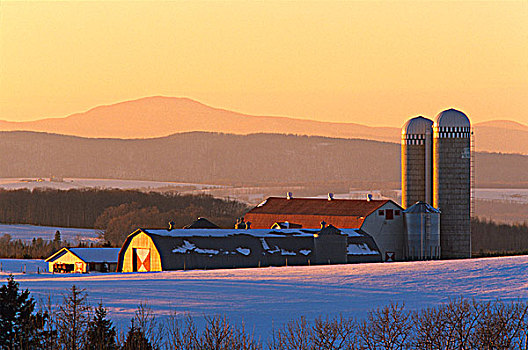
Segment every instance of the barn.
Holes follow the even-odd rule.
[[[300,227],[310,229],[321,227],[321,222],[332,225],[341,229],[359,229],[373,238],[381,251],[384,261],[403,260],[405,241],[404,231],[403,208],[391,200],[386,199],[380,200],[375,200],[368,197],[364,200],[334,199],[330,193],[328,199],[312,198],[294,198],[290,193],[285,197],[270,197],[248,212],[244,217],[245,222],[250,222],[251,227],[257,229],[269,228],[278,223],[286,223]]]
[[[377,246],[372,237],[360,230],[343,230],[330,226],[320,229],[192,229],[138,229],[127,237],[119,254],[117,272],[138,272],[176,270],[255,267],[297,265],[354,263],[363,262],[381,262],[381,255]]]
[[[49,271],[55,273],[86,273],[91,271],[106,272],[112,272],[116,271],[119,252],[121,248],[63,248],[45,260],[49,266]]]

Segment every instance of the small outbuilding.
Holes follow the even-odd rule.
[[[91,271],[104,272],[115,272],[117,267],[118,257],[120,248],[66,248],[66,246],[45,260],[49,265],[49,271],[55,273],[86,273]]]

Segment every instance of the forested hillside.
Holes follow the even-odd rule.
[[[270,134],[237,135],[197,132],[178,134],[162,138],[126,140],[114,139],[95,139],[31,132],[1,132],[0,137],[0,177],[48,177],[52,176],[73,177],[159,180],[221,184],[269,184],[327,182],[332,181],[349,182],[366,181],[391,184],[395,188],[399,188],[400,174],[400,144],[364,140]],[[528,156],[493,153],[476,153],[476,184],[483,185],[528,186]]]

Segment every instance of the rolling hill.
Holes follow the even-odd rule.
[[[0,131],[26,130],[96,138],[147,138],[167,136],[176,133],[195,131],[220,132],[234,134],[271,133],[326,136],[330,137],[366,139],[399,143],[401,129],[392,127],[373,127],[352,123],[334,123],[285,117],[263,116],[253,116],[211,107],[187,98],[163,97],[146,97],[145,98],[97,107],[82,113],[78,113],[62,118],[50,118],[27,122],[18,122],[0,121]],[[528,126],[509,121],[492,121],[475,125],[477,151],[528,154]],[[408,116],[402,116],[402,123]]]
[[[391,184],[395,188],[399,187],[400,175],[400,144],[367,140],[272,134],[260,134],[240,135],[198,132],[176,134],[165,137],[148,139],[99,139],[43,133],[18,131],[14,132],[0,132],[0,177],[45,177],[56,176],[80,178],[104,178],[170,181],[219,184],[250,184],[254,185],[291,183],[370,182]],[[511,186],[528,187],[528,156],[492,153],[476,153],[476,183],[480,186]]]

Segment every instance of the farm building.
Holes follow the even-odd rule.
[[[342,230],[329,226],[321,229],[176,229],[172,230],[162,229],[138,229],[127,237],[119,254],[117,272],[136,272],[195,269],[232,268],[270,266],[350,263],[365,262],[381,262],[381,254],[372,237],[360,230]]]
[[[118,248],[63,248],[45,260],[49,265],[49,272],[66,273],[70,273],[74,272],[79,273],[86,273],[92,271],[105,272],[116,271],[118,256],[120,249]]]
[[[404,259],[404,247],[405,243],[404,234],[403,208],[391,200],[374,200],[369,197],[363,200],[334,199],[330,193],[328,199],[310,198],[293,198],[290,192],[286,198],[271,197],[252,209],[244,216],[245,222],[250,222],[253,229],[263,229],[268,228],[286,223],[290,226],[295,225],[303,228],[312,229],[320,227],[322,221],[342,229],[359,229],[372,237],[378,246],[385,261],[400,260]]]

